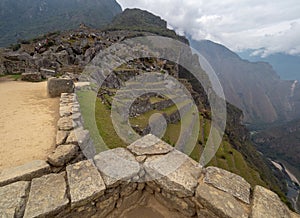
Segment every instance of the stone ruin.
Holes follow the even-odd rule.
[[[49,156],[47,161],[37,160],[27,164],[0,172],[0,217],[69,217],[126,217],[142,208],[148,208],[165,217],[247,218],[300,218],[298,214],[291,212],[275,193],[260,186],[256,186],[253,190],[249,183],[239,176],[215,167],[204,168],[186,155],[152,135],[148,135],[135,142],[126,148],[119,148],[98,153],[92,148],[92,142],[88,130],[84,130],[80,107],[75,93],[62,93],[60,103],[60,118],[58,122],[57,143],[55,151]],[[174,167],[178,161],[182,163],[179,167]],[[86,146],[78,146],[82,143]]]

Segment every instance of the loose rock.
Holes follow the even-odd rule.
[[[62,145],[58,146],[54,152],[48,156],[48,162],[52,165],[56,167],[60,167],[63,166],[74,158],[75,158],[76,155],[78,151],[78,146],[76,145],[71,144],[67,145]]]

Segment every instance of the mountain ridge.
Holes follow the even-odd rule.
[[[242,52],[238,52],[239,57],[240,56],[244,59],[251,61],[262,61],[270,63],[281,78],[283,80],[296,80],[300,81],[300,70],[299,72],[300,66],[300,55],[291,55],[282,53],[278,53],[272,54],[266,57],[261,57],[258,55],[253,55],[254,50],[247,50]]]
[[[290,98],[292,84],[293,86],[294,81],[287,81],[281,80],[279,76],[268,62],[251,62],[247,60],[244,60],[224,46],[206,40],[198,41],[190,40],[192,46],[197,50],[209,61],[219,78],[224,90],[227,100],[244,111],[245,118],[243,122],[251,124],[258,124],[271,123],[279,121],[289,120],[300,116],[297,107],[293,104],[298,100]]]
[[[85,0],[87,1],[79,0],[75,1],[71,0],[0,0],[0,47],[8,46],[10,44],[15,43],[19,40],[29,39],[48,32],[77,28],[81,22],[86,24],[86,25],[99,28],[105,26],[112,20],[115,15],[122,12],[121,6],[115,0]]]

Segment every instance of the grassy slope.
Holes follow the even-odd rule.
[[[110,116],[110,108],[105,104],[104,104],[97,98],[95,103],[96,124],[98,129],[96,130],[91,127],[93,124],[92,116],[90,116],[93,103],[87,99],[95,98],[92,93],[87,92],[83,93],[79,93],[79,99],[81,103],[83,115],[85,118],[85,125],[91,132],[93,138],[97,138],[98,132],[104,141],[110,148],[123,147],[127,145],[118,137],[115,131]],[[267,186],[261,179],[258,173],[248,166],[241,153],[234,149],[232,147],[225,137],[216,155],[208,165],[212,166],[216,166],[227,170],[242,176],[253,186],[258,184],[260,185]],[[210,128],[210,121],[200,116],[200,130],[198,142],[190,156],[195,160],[199,160],[201,151],[203,148],[206,140],[207,140]],[[175,145],[180,132],[181,123],[179,122],[175,124],[169,124],[163,139],[171,145]],[[147,124],[148,120],[153,113],[165,112],[173,109],[168,108],[164,111],[151,111],[136,118],[130,120],[133,125],[145,126]],[[103,147],[98,149],[102,151]],[[98,147],[100,144],[98,141]]]

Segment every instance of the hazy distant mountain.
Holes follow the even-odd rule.
[[[238,53],[241,57],[250,61],[262,61],[270,63],[278,74],[279,74],[282,79],[287,80],[296,80],[300,81],[300,55],[296,55],[294,56],[281,53],[274,54],[263,58],[259,56],[253,56],[251,55],[253,51],[249,50],[239,53]]]
[[[77,28],[81,22],[92,27],[101,27],[109,23],[115,15],[122,12],[120,5],[114,0],[0,0],[0,47],[8,46],[9,44],[14,43],[19,39],[26,39],[34,37],[40,34],[46,33],[52,31]]]
[[[226,47],[207,40],[199,41],[195,41],[191,40],[191,45],[201,53],[210,63],[218,75],[228,101],[243,110],[245,117],[245,122],[253,124],[260,124],[269,123],[291,119],[300,116],[299,112],[298,95],[298,84],[294,84],[294,81],[285,81],[280,79],[270,64],[263,62],[251,62],[241,59],[238,55],[226,48]]]

